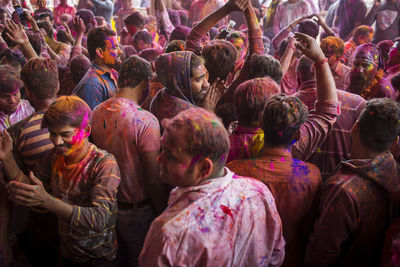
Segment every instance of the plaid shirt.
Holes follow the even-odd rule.
[[[115,70],[111,70],[111,72],[106,71],[99,66],[94,63],[82,79],[78,84],[73,91],[74,94],[78,96],[82,99],[89,105],[92,110],[99,104],[114,96],[117,90],[117,84],[118,74]]]
[[[325,180],[338,164],[344,159],[349,157],[351,148],[351,130],[359,115],[365,106],[366,101],[361,96],[340,90],[337,90],[339,102],[341,102],[341,110],[342,114],[338,116],[336,121],[333,126],[331,134],[327,135],[326,140],[317,149],[308,160],[319,167],[320,169],[323,180]],[[304,83],[300,86],[299,90],[294,96],[298,97],[307,106],[309,110],[313,110],[316,98],[316,85],[315,81],[309,81]]]

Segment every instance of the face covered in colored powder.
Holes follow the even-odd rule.
[[[229,40],[235,47],[237,51],[237,56],[236,63],[237,65],[241,63],[243,61],[247,51],[243,40],[241,39],[243,38],[237,38]]]
[[[86,130],[79,127],[73,127],[69,125],[62,125],[49,128],[50,138],[53,143],[55,147],[56,154],[66,157],[72,154],[76,151],[83,146],[85,139],[88,135]]]
[[[18,89],[13,92],[9,93],[0,93],[0,110],[6,114],[9,115],[15,112],[20,102],[21,97],[20,90]]]
[[[354,89],[357,88],[362,89],[370,85],[373,80],[374,79],[377,72],[377,66],[375,62],[371,60],[371,58],[362,54],[363,55],[357,56],[354,58],[350,75],[350,83],[349,87]],[[355,90],[361,92],[363,91],[361,90]]]
[[[208,81],[208,77],[209,75],[207,70],[203,64],[201,64],[196,67],[192,68],[191,86],[193,95],[193,100],[197,103],[201,102],[205,97],[210,85]]]
[[[187,154],[182,147],[185,143],[177,141],[183,139],[178,136],[173,136],[164,131],[161,141],[162,151],[157,159],[160,165],[160,176],[163,181],[171,185],[176,186],[185,187],[197,185],[199,183],[203,180],[200,173],[200,161],[199,157],[195,157]]]
[[[111,36],[106,38],[106,46],[103,50],[102,56],[105,65],[112,68],[116,68],[118,66],[122,63],[122,59],[123,53],[119,45],[116,37],[115,36]]]

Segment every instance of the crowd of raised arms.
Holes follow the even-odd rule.
[[[388,267],[400,264],[400,0],[207,0],[47,0],[0,0],[0,267],[116,267],[199,266],[218,267],[289,266]]]

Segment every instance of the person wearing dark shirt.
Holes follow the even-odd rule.
[[[358,26],[362,24],[366,14],[367,8],[365,2],[362,0],[340,0],[334,24],[336,26],[339,28],[339,36],[345,41],[347,41],[351,35],[352,31]]]

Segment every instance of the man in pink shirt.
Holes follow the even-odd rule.
[[[117,159],[121,172],[121,183],[117,196],[118,200],[117,229],[119,248],[118,260],[121,266],[137,266],[137,259],[141,250],[146,234],[151,222],[155,218],[155,214],[152,203],[160,213],[164,209],[166,202],[166,197],[164,197],[163,184],[159,178],[158,166],[156,159],[160,150],[160,129],[158,121],[154,115],[140,108],[139,104],[146,98],[149,84],[152,76],[152,68],[150,63],[137,56],[130,56],[121,66],[118,81],[119,92],[116,96],[98,105],[93,114],[93,122],[92,137],[95,144],[113,154]]]
[[[266,186],[257,180],[236,175],[224,166],[229,149],[229,140],[228,133],[222,123],[216,115],[200,108],[191,108],[180,113],[172,119],[164,119],[163,124],[164,134],[162,138],[162,151],[159,158],[162,179],[166,182],[177,187],[171,192],[167,209],[152,223],[139,259],[140,266],[280,266],[284,258],[284,246],[285,242],[282,236],[281,222],[277,212],[274,199]]]
[[[54,19],[54,23],[57,25],[61,25],[62,23],[61,19],[61,15],[66,14],[68,14],[72,16],[73,17],[75,16],[76,10],[74,7],[70,6],[67,4],[67,0],[60,0],[60,4],[56,7],[54,9],[53,13]]]

